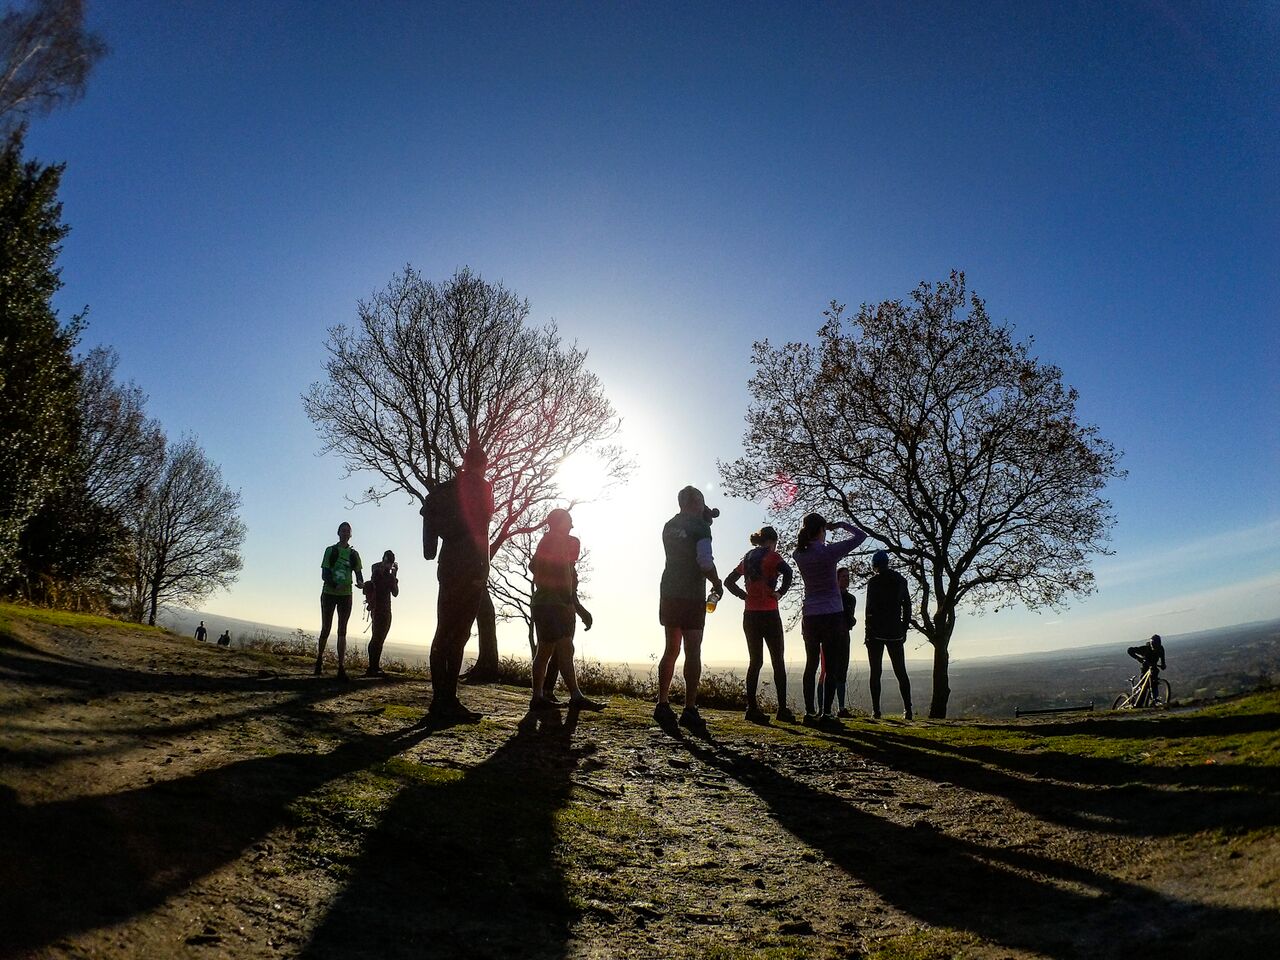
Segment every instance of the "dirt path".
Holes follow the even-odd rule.
[[[488,717],[480,725],[433,731],[420,723],[430,688],[418,681],[315,681],[301,663],[125,631],[77,631],[21,622],[0,649],[1,956],[74,957],[949,957],[1221,956],[1233,950],[1270,951],[1280,934],[1275,770],[1225,766],[1152,769],[1131,762],[921,740],[902,722],[850,722],[842,732],[819,734],[798,726],[755,727],[727,714],[709,713],[714,740],[673,738],[651,727],[646,704],[617,700],[602,714],[532,727],[521,691],[487,688],[466,694]],[[1107,736],[1117,721],[1060,726]]]

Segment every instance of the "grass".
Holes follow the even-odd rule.
[[[106,629],[145,632],[164,635],[165,631],[161,628],[94,614],[88,614],[0,601],[0,630],[11,635],[14,619],[30,621],[57,627],[82,630]]]

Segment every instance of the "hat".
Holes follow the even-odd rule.
[[[872,559],[872,567],[879,569],[887,569],[889,565],[889,555],[886,550],[881,549],[874,552]]]

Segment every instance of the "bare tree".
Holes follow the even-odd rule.
[[[528,322],[529,304],[500,284],[490,284],[466,268],[441,284],[425,280],[409,266],[359,307],[356,327],[337,326],[329,331],[327,381],[313,384],[302,402],[323,441],[324,451],[340,455],[350,474],[367,473],[376,478],[360,499],[376,502],[395,492],[405,492],[421,505],[435,485],[454,476],[471,437],[486,450],[497,506],[489,536],[491,558],[513,537],[536,530],[551,505],[564,501],[556,473],[571,455],[597,456],[610,483],[624,479],[631,465],[620,448],[611,442],[621,424],[597,377],[586,367],[586,353],[561,339],[554,325],[534,329]],[[478,621],[480,652],[469,678],[474,683],[494,678],[497,670],[496,610],[488,596]]]
[[[854,520],[898,558],[915,584],[918,615],[911,623],[935,648],[931,718],[947,716],[949,647],[961,603],[992,611],[1018,602],[1034,609],[1093,591],[1090,553],[1103,553],[1114,519],[1102,493],[1108,480],[1122,476],[1116,449],[1076,417],[1077,391],[1063,385],[1061,370],[1032,356],[1029,342],[1016,342],[1009,327],[993,324],[978,296],[967,297],[963,273],[937,285],[922,283],[907,302],[895,300],[862,307],[855,318],[845,318],[843,305],[832,302],[816,344],[755,344],[744,457],[719,467],[727,488],[740,495],[765,498],[777,520],[791,526],[808,510],[826,510]]]
[[[96,347],[80,360],[80,400],[83,454],[87,470],[87,493],[92,500],[118,516],[126,514],[132,501],[139,497],[148,480],[158,474],[165,455],[165,437],[160,425],[146,416],[144,409],[146,396],[134,382],[118,383],[115,376],[120,357],[112,347]]]
[[[162,467],[137,502],[131,521],[132,559],[130,590],[130,611],[136,620],[154,625],[160,604],[197,602],[214,590],[232,585],[242,565],[240,551],[247,531],[239,516],[240,494],[224,485],[219,468],[209,460],[196,441],[187,437],[166,451]]]
[[[9,8],[0,20],[0,127],[14,128],[32,116],[47,114],[61,105],[73,103],[83,96],[90,71],[107,49],[101,38],[85,29],[83,0],[33,0]]]

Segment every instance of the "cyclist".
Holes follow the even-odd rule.
[[[1159,671],[1166,668],[1165,653],[1160,635],[1154,633],[1149,641],[1143,645],[1127,648],[1127,654],[1140,663],[1146,676],[1143,681],[1144,691],[1139,707],[1149,705],[1157,694],[1157,685],[1159,678]]]

